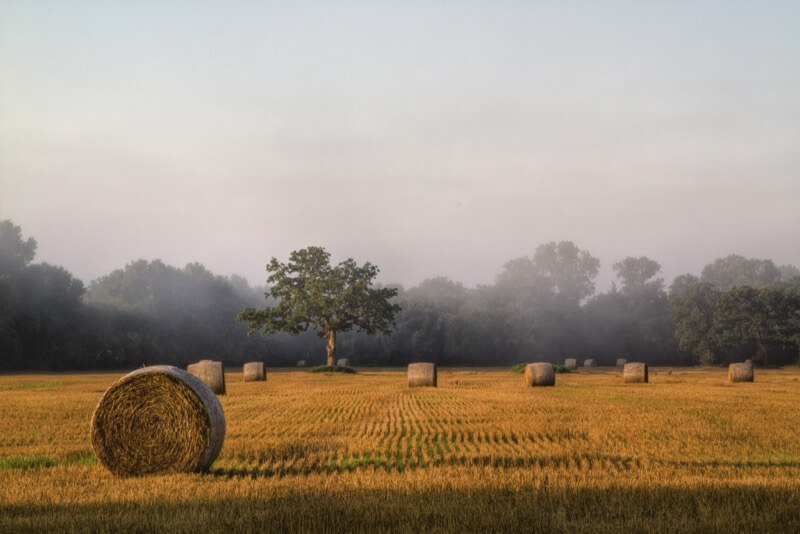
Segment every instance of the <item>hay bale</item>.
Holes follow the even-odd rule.
[[[596,363],[594,359],[586,359],[584,362],[584,367],[596,367]]]
[[[751,363],[733,363],[729,365],[728,374],[729,381],[733,383],[742,382],[754,382],[754,371]]]
[[[578,367],[577,359],[571,358],[567,358],[569,359],[565,359],[564,367],[571,370],[576,370]]]
[[[409,387],[437,387],[437,372],[436,365],[432,363],[412,363],[408,365],[407,375]]]
[[[349,366],[349,360],[347,359],[338,359],[337,361],[337,365],[340,366],[345,367]]]
[[[95,455],[101,464],[117,476],[131,476],[157,473],[202,471],[208,469],[218,455],[222,447],[226,430],[225,416],[220,402],[208,386],[198,378],[174,366],[153,366],[139,369],[126,375],[107,389],[93,413],[91,425],[91,440]]]
[[[616,366],[618,367],[622,367],[624,368],[627,363],[627,360],[623,358],[618,358],[616,362]]]
[[[266,377],[265,364],[262,362],[250,362],[244,364],[243,369],[244,381],[266,381]]]
[[[225,394],[226,390],[225,386],[224,369],[221,362],[208,360],[202,360],[187,367],[187,371],[202,380],[215,394]]]
[[[646,363],[628,363],[624,364],[623,375],[624,383],[648,383],[648,367]]]
[[[298,360],[297,363],[297,367],[305,367],[307,363],[306,360]]]
[[[544,386],[555,386],[555,374],[552,364],[544,362],[542,363],[534,363],[526,365],[525,370],[525,378],[527,386],[531,387]]]

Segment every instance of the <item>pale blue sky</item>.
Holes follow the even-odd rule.
[[[39,242],[39,260],[61,264],[86,281],[138,258],[157,258],[179,266],[196,259],[220,274],[241,273],[253,283],[263,283],[266,259],[312,244],[326,246],[336,258],[377,262],[385,280],[412,285],[429,276],[446,275],[469,284],[490,282],[506,260],[531,253],[543,241],[570,239],[602,260],[601,289],[610,281],[611,264],[627,255],[647,255],[661,263],[667,280],[731,252],[800,265],[800,2],[93,2],[0,0],[0,216],[12,219]]]

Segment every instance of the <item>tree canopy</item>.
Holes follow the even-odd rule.
[[[311,328],[317,330],[319,336],[327,340],[327,365],[335,365],[336,351],[336,334],[357,328],[370,335],[379,332],[389,335],[399,306],[388,301],[398,293],[394,288],[372,287],[372,283],[380,269],[368,262],[359,267],[353,259],[348,259],[334,266],[330,265],[330,254],[321,247],[309,247],[290,253],[289,263],[282,263],[273,257],[267,266],[270,289],[265,293],[265,297],[277,300],[276,304],[260,310],[248,306],[239,315],[237,320],[247,322],[251,333],[273,334],[283,332],[297,335]]]

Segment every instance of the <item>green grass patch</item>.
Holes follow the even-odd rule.
[[[0,386],[0,391],[20,390],[42,388],[55,387],[67,384],[67,382],[61,381],[50,381],[48,382],[28,382],[20,384],[11,385],[7,386]]]
[[[311,373],[347,373],[352,374],[356,373],[356,370],[350,367],[335,365],[328,366],[326,365],[312,367],[306,372]]]
[[[556,373],[567,373],[571,372],[571,369],[563,365],[555,365],[553,366],[555,374]]]
[[[0,470],[9,469],[22,469],[22,470],[52,467],[58,464],[58,462],[51,458],[46,456],[36,456],[21,456],[0,458]]]
[[[512,374],[513,373],[524,373],[525,367],[528,364],[524,363],[518,363],[520,364],[515,364],[511,369]]]

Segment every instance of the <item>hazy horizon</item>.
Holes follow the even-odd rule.
[[[795,2],[658,4],[458,3],[396,5],[392,3],[292,4],[177,2],[147,5],[94,2],[41,3],[0,1],[0,218],[11,220],[39,243],[36,260],[61,265],[86,282],[142,257],[178,266],[197,260],[217,274],[241,274],[253,285],[264,284],[269,256],[285,260],[290,251],[314,244],[326,247],[337,262],[349,257],[381,267],[380,281],[412,286],[429,277],[444,275],[469,286],[491,282],[507,260],[532,253],[543,242],[569,240],[601,259],[597,290],[605,291],[613,278],[611,264],[627,256],[647,256],[659,262],[666,281],[732,253],[800,266],[800,4]]]

